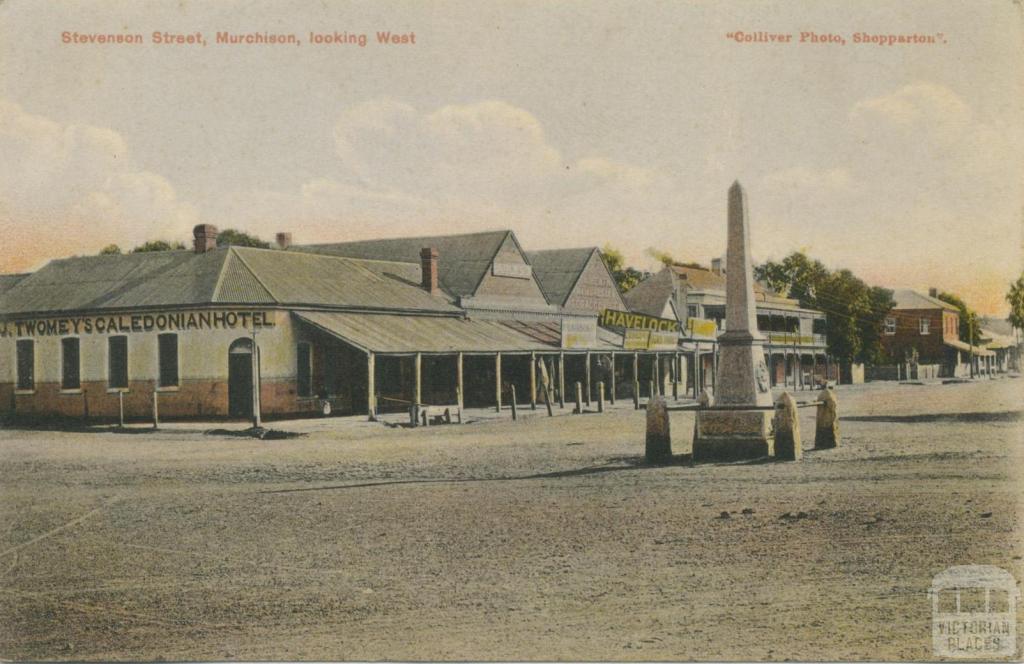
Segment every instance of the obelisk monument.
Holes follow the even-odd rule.
[[[738,181],[728,191],[728,219],[726,273],[726,331],[717,338],[720,347],[714,407],[729,406],[728,410],[698,411],[696,431],[693,447],[693,460],[734,460],[755,458],[772,455],[771,410],[753,410],[758,407],[772,407],[768,372],[764,359],[763,345],[766,339],[758,332],[753,286],[753,272],[750,257],[749,224],[745,193]]]

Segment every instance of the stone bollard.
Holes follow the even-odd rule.
[[[603,381],[598,381],[598,412],[603,414],[604,410],[604,402],[605,396],[604,389],[604,385]]]
[[[802,456],[802,446],[798,414],[796,404],[789,392],[784,392],[776,402],[773,425],[775,438],[774,447],[775,458],[782,460],[800,460]]]
[[[583,391],[581,382],[577,381],[575,384],[575,407],[574,414],[583,414],[583,407],[582,402],[583,398],[582,393]]]
[[[645,456],[647,464],[665,464],[671,462],[672,458],[669,417],[664,397],[656,396],[647,403],[645,447]]]
[[[825,387],[819,394],[817,408],[815,439],[815,449],[823,449],[840,447],[839,420],[837,410],[837,402],[833,391]]]
[[[713,405],[713,399],[709,390],[705,387],[701,392],[697,399],[698,410],[708,408]],[[694,429],[693,440],[695,441],[699,439],[700,435],[700,417],[699,413],[695,413],[694,424]]]

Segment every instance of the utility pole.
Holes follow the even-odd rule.
[[[261,419],[259,398],[260,396],[260,366],[258,354],[258,348],[256,340],[256,327],[253,323],[252,330],[252,351],[251,355],[252,369],[252,377],[253,389],[252,394],[253,428],[261,428]]]

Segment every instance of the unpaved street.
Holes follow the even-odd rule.
[[[800,463],[643,467],[643,414],[622,408],[600,415],[496,421],[414,430],[341,420],[273,423],[274,428],[309,433],[305,437],[270,441],[203,434],[200,424],[152,433],[0,431],[0,657],[21,659],[823,659],[931,659],[929,586],[932,576],[952,564],[993,564],[1024,580],[1021,516],[1022,461],[1021,380],[1005,379],[958,385],[872,385],[838,389],[843,448],[813,452],[813,409],[801,409],[805,456]],[[674,453],[689,452],[692,414],[672,414]]]

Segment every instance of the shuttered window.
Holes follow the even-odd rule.
[[[63,390],[78,389],[81,387],[80,380],[80,340],[77,338],[65,338],[61,340],[62,352],[62,377],[61,386]]]
[[[158,381],[159,387],[174,387],[179,385],[178,348],[178,334],[165,333],[158,336],[159,367],[159,374]]]
[[[112,389],[124,389],[128,388],[128,341],[126,336],[111,336],[108,340],[108,387]]]
[[[17,389],[22,390],[34,390],[34,340],[30,339],[21,339],[16,342],[17,354]]]

